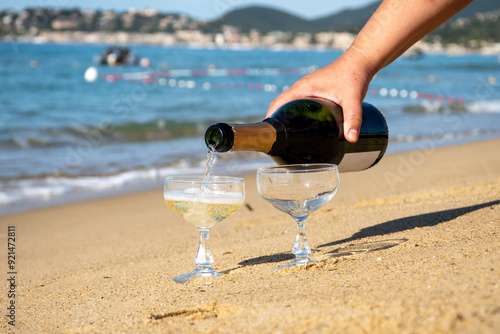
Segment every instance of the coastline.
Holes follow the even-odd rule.
[[[5,43],[47,44],[66,45],[98,45],[102,46],[111,45],[144,46],[152,46],[172,48],[215,49],[245,50],[262,49],[281,51],[344,51],[351,45],[356,35],[350,33],[340,32],[331,32],[340,42],[333,45],[320,43],[316,45],[307,43],[282,43],[271,38],[267,43],[227,42],[218,43],[201,36],[195,31],[191,39],[177,41],[176,34],[162,33],[137,33],[115,32],[94,32],[74,31],[52,32],[47,31],[37,36],[28,35],[14,36],[7,35],[0,38],[0,42]],[[481,47],[471,48],[453,43],[446,45],[436,42],[419,41],[404,53],[410,58],[416,54],[436,54],[459,55],[473,54],[488,55],[498,55],[500,51],[500,43],[485,43]]]
[[[215,259],[214,268],[226,275],[219,279],[205,279],[182,285],[174,283],[171,277],[192,270],[197,240],[196,230],[165,207],[160,189],[49,207],[0,217],[0,233],[4,234],[9,226],[15,226],[18,267],[16,333],[149,332],[297,332],[402,333],[429,332],[458,333],[471,332],[494,333],[500,325],[500,264],[498,236],[500,232],[500,157],[497,153],[500,138],[452,146],[436,147],[387,155],[377,166],[363,172],[341,174],[341,186],[337,196],[309,218],[307,232],[316,263],[290,270],[270,272],[289,261],[295,232],[292,220],[263,201],[257,194],[254,174],[246,175],[246,205],[225,221],[215,226],[211,233],[211,248]],[[0,300],[3,308],[11,300],[4,294]],[[0,328],[11,329],[4,318]],[[7,291],[9,282],[4,280],[2,291]]]

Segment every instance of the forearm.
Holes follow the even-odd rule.
[[[384,0],[360,32],[347,52],[361,55],[372,75],[395,60],[410,47],[422,38],[469,4],[473,0]]]

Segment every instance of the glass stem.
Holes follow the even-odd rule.
[[[210,267],[210,266],[214,261],[210,250],[208,245],[209,235],[209,229],[199,229],[200,235],[198,251],[197,252],[194,260],[197,265],[203,267]]]
[[[297,233],[295,242],[293,250],[293,254],[295,254],[298,260],[302,259],[306,259],[311,251],[311,249],[308,243],[307,238],[305,232],[305,224],[307,217],[296,217],[295,219],[297,223]]]

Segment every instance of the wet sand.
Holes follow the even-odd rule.
[[[308,219],[307,234],[316,262],[302,267],[271,272],[290,261],[295,232],[294,220],[265,203],[257,194],[254,175],[246,176],[246,205],[210,231],[210,246],[215,260],[214,267],[225,275],[217,279],[202,279],[186,284],[176,284],[171,277],[193,270],[198,237],[196,229],[169,210],[164,203],[161,190],[68,204],[0,217],[0,237],[4,276],[0,301],[3,314],[11,301],[15,302],[15,327],[8,324],[9,317],[2,316],[1,331],[21,333],[330,333],[497,333],[500,326],[500,139],[443,148],[432,148],[387,156],[375,167],[363,172],[341,174],[341,189],[335,198]],[[15,298],[8,297],[7,226],[15,226]]]

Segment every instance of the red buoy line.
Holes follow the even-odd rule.
[[[115,82],[120,80],[131,81],[140,81],[145,79],[158,78],[173,78],[208,77],[246,76],[262,76],[285,75],[299,75],[303,76],[316,70],[317,66],[307,66],[309,67],[289,68],[253,68],[211,69],[178,69],[154,71],[148,71],[124,73],[106,73],[101,75],[101,78],[109,82]],[[97,76],[94,80],[85,80],[89,81],[93,81],[97,80]]]
[[[373,96],[379,96],[385,98],[397,98],[419,100],[436,101],[440,103],[447,103],[451,104],[455,103],[461,105],[465,103],[465,99],[462,97],[448,96],[420,91],[414,90],[399,89],[393,88],[390,89],[385,87],[379,88],[372,87],[367,94]],[[251,90],[269,92],[283,92],[291,87],[287,85],[279,86],[272,83],[250,82],[206,82],[201,83],[202,90],[240,90],[244,89]],[[178,79],[170,78],[171,79],[163,78],[158,79],[154,78],[149,78],[142,81],[145,84],[156,84],[163,86],[173,87],[188,89],[195,89],[201,85],[193,80]]]
[[[437,94],[414,90],[401,89],[391,88],[391,89],[383,87],[381,88],[376,88],[374,87],[369,89],[368,94],[374,96],[378,95],[382,97],[397,98],[406,98],[431,101],[429,102],[436,101],[442,103],[446,102],[450,104],[456,103],[461,105],[465,103],[465,99],[462,97],[446,96],[442,94]]]
[[[307,66],[309,67],[289,68],[243,68],[221,69],[214,68],[202,69],[178,69],[154,71],[149,71],[122,73],[106,73],[99,76],[97,68],[93,67],[89,67],[85,73],[84,77],[87,82],[92,82],[101,79],[111,83],[116,82],[121,80],[131,82],[135,82],[139,81],[145,84],[149,84],[189,89],[193,89],[200,85],[200,84],[189,78],[202,77],[254,76],[295,75],[303,76],[316,70],[317,66]],[[443,94],[438,94],[414,90],[400,89],[383,87],[379,88],[372,87],[367,93],[368,95],[392,98],[396,98],[433,101],[452,104],[454,103],[462,105],[465,101],[464,97],[446,96]],[[280,86],[271,83],[251,82],[211,82],[205,81],[201,85],[202,90],[239,90],[244,89],[269,92],[281,92],[287,90],[290,86],[286,85]]]

